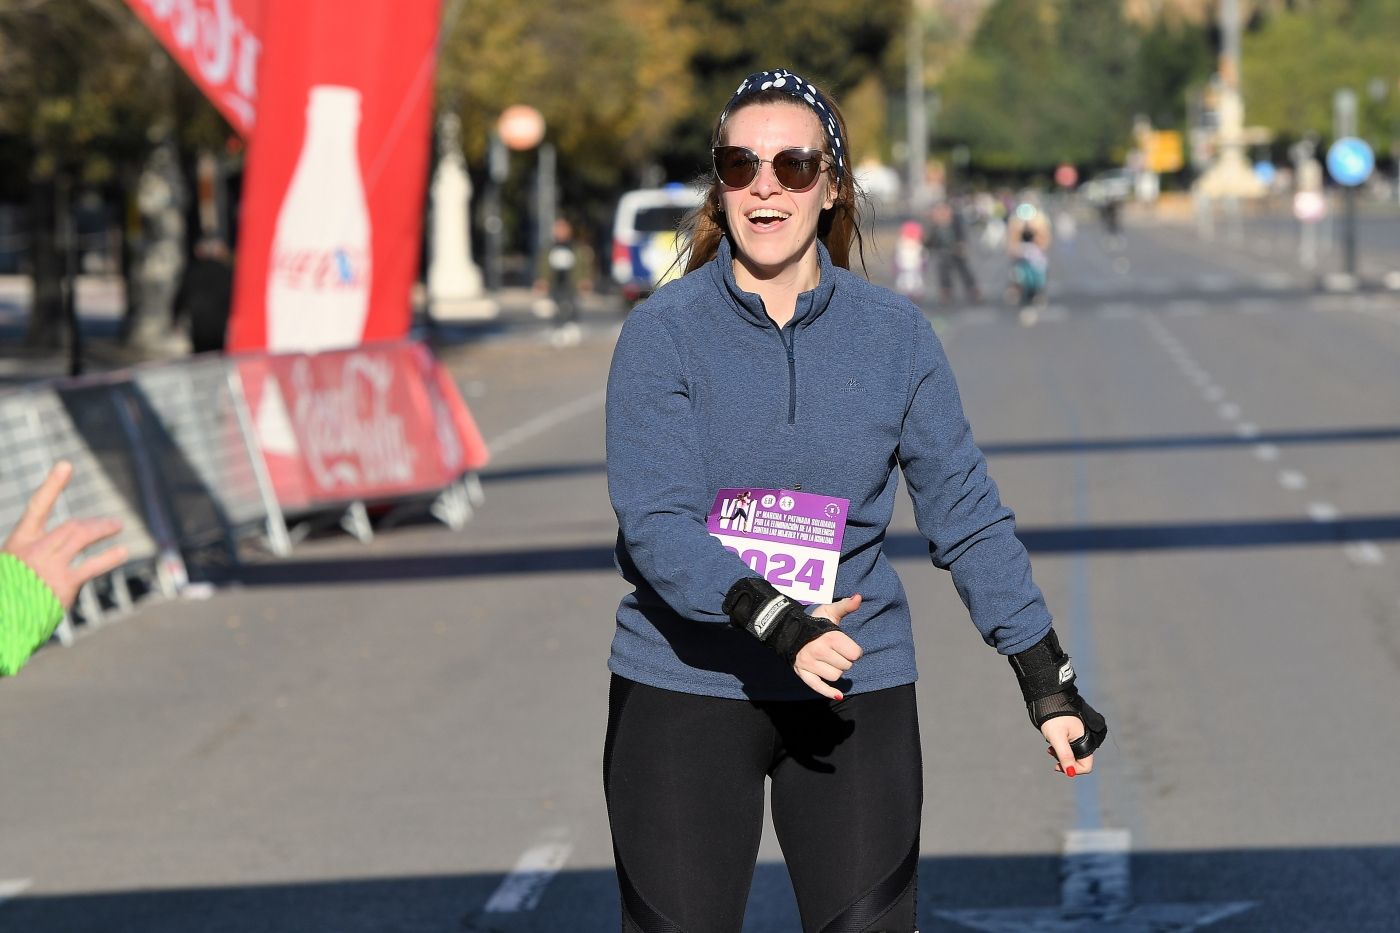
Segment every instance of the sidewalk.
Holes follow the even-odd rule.
[[[121,369],[145,363],[180,358],[188,354],[188,345],[182,333],[172,331],[164,345],[150,348],[129,347],[119,339],[125,298],[120,277],[79,275],[77,279],[76,300],[80,331],[82,371],[85,375]],[[0,276],[0,390],[34,382],[68,377],[70,365],[68,348],[33,348],[25,345],[33,286],[28,276]],[[409,336],[436,345],[458,345],[488,338],[527,337],[549,332],[554,326],[547,307],[531,289],[522,287],[502,289],[492,295],[500,310],[495,318],[434,324],[417,307]],[[616,323],[626,315],[627,305],[618,294],[582,294],[579,303],[579,323],[585,327]]]
[[[1188,198],[1164,196],[1156,205],[1134,204],[1124,215],[1125,226],[1156,226],[1186,230],[1211,251],[1243,254],[1287,272],[1303,272],[1315,276],[1320,290],[1400,291],[1400,207],[1393,202],[1361,201],[1356,208],[1356,279],[1348,281],[1344,271],[1342,198],[1335,192],[1330,192],[1328,216],[1312,227],[1315,253],[1311,267],[1303,261],[1300,246],[1305,227],[1293,217],[1290,199],[1280,195],[1242,205],[1237,217],[1230,217],[1219,204],[1205,224]]]

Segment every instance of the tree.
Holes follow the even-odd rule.
[[[690,106],[691,82],[687,66],[695,38],[695,30],[682,19],[680,0],[482,0],[465,4],[444,37],[438,75],[439,102],[461,116],[467,159],[478,164],[484,159],[487,137],[501,111],[510,104],[527,103],[542,112],[563,171],[596,183],[618,184],[629,167],[643,162],[662,145],[678,116]]]
[[[1062,161],[1080,164],[1104,164],[1117,161],[1132,126],[1138,32],[1123,19],[1119,5],[1098,0],[997,0],[987,10],[968,49],[948,71],[942,87],[944,110],[941,135],[970,146],[975,162],[985,168],[1001,170],[1045,170]]]
[[[694,108],[686,114],[671,145],[661,155],[673,173],[687,178],[705,167],[714,120],[743,77],[756,71],[785,67],[817,83],[843,104],[855,160],[867,154],[879,155],[887,148],[886,117],[890,87],[904,86],[902,40],[910,11],[908,0],[872,0],[857,5],[842,0],[773,0],[759,8],[750,0],[685,0],[688,18],[697,23],[703,38],[691,62],[697,86]]]
[[[1137,62],[1136,110],[1146,116],[1154,127],[1180,129],[1185,125],[1187,99],[1190,89],[1205,83],[1216,67],[1216,57],[1207,27],[1200,23],[1161,16],[1146,26],[1141,38]]]
[[[1400,34],[1400,4],[1392,0],[1358,0],[1354,3],[1323,0],[1303,8],[1275,12],[1243,39],[1241,80],[1249,123],[1266,125],[1282,137],[1331,136],[1333,132],[1333,95],[1338,89],[1350,88],[1359,94],[1358,132],[1379,148],[1389,148],[1395,135],[1400,135],[1400,71],[1395,52],[1395,37]],[[1375,97],[1368,90],[1374,82],[1384,93]]]
[[[207,145],[227,138],[228,128],[122,0],[30,0],[0,8],[0,134],[9,157],[25,166],[29,199],[30,255],[35,284],[28,343],[52,347],[61,343],[66,309],[63,281],[69,206],[80,189],[97,190],[122,207],[152,144],[166,137]]]

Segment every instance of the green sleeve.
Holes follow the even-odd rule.
[[[0,552],[0,675],[15,675],[35,649],[47,641],[64,615],[63,607],[53,592],[28,565],[11,553]]]

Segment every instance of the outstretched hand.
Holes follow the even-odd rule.
[[[1085,734],[1085,726],[1077,716],[1059,716],[1045,722],[1041,727],[1042,735],[1050,746],[1047,750],[1048,754],[1056,760],[1054,770],[1072,778],[1079,774],[1087,774],[1093,770],[1093,754],[1083,759],[1076,759],[1070,747],[1071,743]]]
[[[843,699],[842,694],[828,683],[841,678],[861,656],[862,650],[856,642],[843,632],[827,632],[803,646],[797,653],[793,666],[795,673],[813,690],[826,698],[838,701]],[[861,601],[860,593],[828,603],[812,611],[811,616],[823,618],[838,625],[845,616],[859,608]]]
[[[122,524],[110,518],[70,519],[49,531],[45,530],[56,502],[72,475],[73,466],[65,461],[59,461],[52,468],[40,487],[32,494],[20,519],[1,548],[26,563],[51,590],[66,610],[71,606],[83,583],[120,566],[127,558],[125,546],[111,547],[73,566],[73,562],[85,548],[120,532]]]

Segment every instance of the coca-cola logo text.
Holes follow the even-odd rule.
[[[328,492],[342,486],[351,489],[409,483],[414,479],[414,465],[419,456],[404,428],[404,419],[392,410],[393,361],[352,353],[343,359],[338,384],[317,386],[311,360],[302,357],[293,364],[292,377],[295,394],[293,418],[306,463],[317,485]]]
[[[369,253],[362,249],[335,248],[331,249],[311,247],[275,250],[272,275],[283,285],[289,288],[316,291],[353,290],[367,287]]]
[[[232,111],[241,120],[244,133],[252,127],[255,113],[257,64],[262,44],[235,7],[250,7],[246,0],[240,4],[237,0],[132,0],[144,6],[152,28],[187,68],[193,63],[195,75],[220,105]]]

